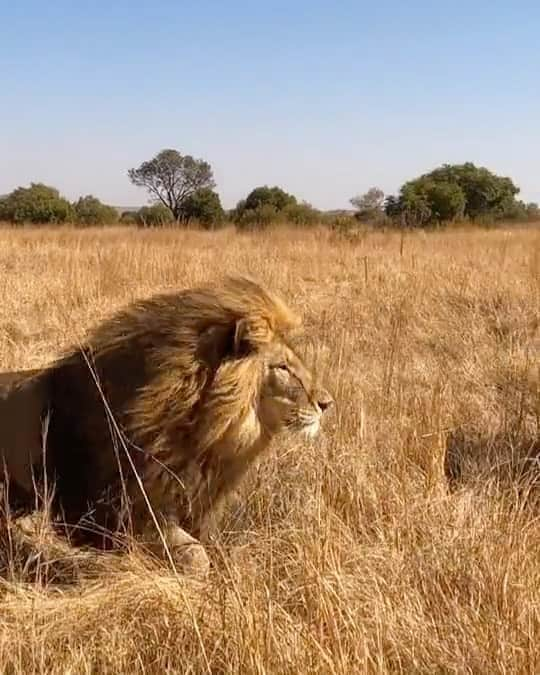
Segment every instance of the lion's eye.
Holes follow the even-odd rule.
[[[284,363],[280,363],[273,366],[274,369],[279,371],[288,373],[289,371],[288,365]]]

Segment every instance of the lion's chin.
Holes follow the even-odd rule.
[[[314,419],[314,420],[302,427],[301,431],[302,435],[306,437],[311,439],[315,438],[318,434],[320,430],[320,422],[318,419]]]

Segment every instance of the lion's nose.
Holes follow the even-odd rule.
[[[334,402],[334,400],[330,394],[325,391],[317,392],[317,403],[319,407],[322,412],[326,411]]]

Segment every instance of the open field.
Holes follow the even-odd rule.
[[[536,229],[406,234],[369,234],[352,242],[324,230],[313,233],[286,231],[258,234],[118,230],[0,230],[0,370],[41,366],[88,327],[132,298],[200,282],[221,273],[247,272],[281,292],[304,315],[307,335],[316,339],[306,346],[338,402],[318,440],[289,446],[279,445],[251,474],[243,489],[244,501],[229,515],[221,541],[210,551],[215,567],[205,586],[179,580],[168,570],[140,557],[60,558],[61,580],[48,579],[54,572],[34,562],[26,571],[12,554],[12,565],[0,587],[0,672],[14,673],[49,672],[375,673],[539,673],[540,669],[540,503],[538,497],[540,409],[540,232]]]

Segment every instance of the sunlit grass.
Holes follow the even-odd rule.
[[[425,234],[372,233],[350,240],[323,229],[313,232],[282,230],[260,234],[117,230],[0,230],[0,365],[2,370],[41,366],[96,322],[131,299],[167,289],[190,286],[225,273],[248,272],[284,295],[304,316],[307,336],[314,339],[310,352],[338,401],[319,439],[312,443],[276,444],[271,454],[252,471],[211,555],[214,568],[206,585],[178,580],[166,567],[139,555],[96,557],[70,551],[62,542],[48,541],[45,527],[28,537],[44,554],[23,567],[24,551],[16,548],[3,556],[6,573],[0,592],[0,668],[2,672],[131,672],[294,673],[420,672],[531,673],[540,672],[540,529],[534,481],[538,474],[540,414],[540,236],[537,230],[460,231]]]

